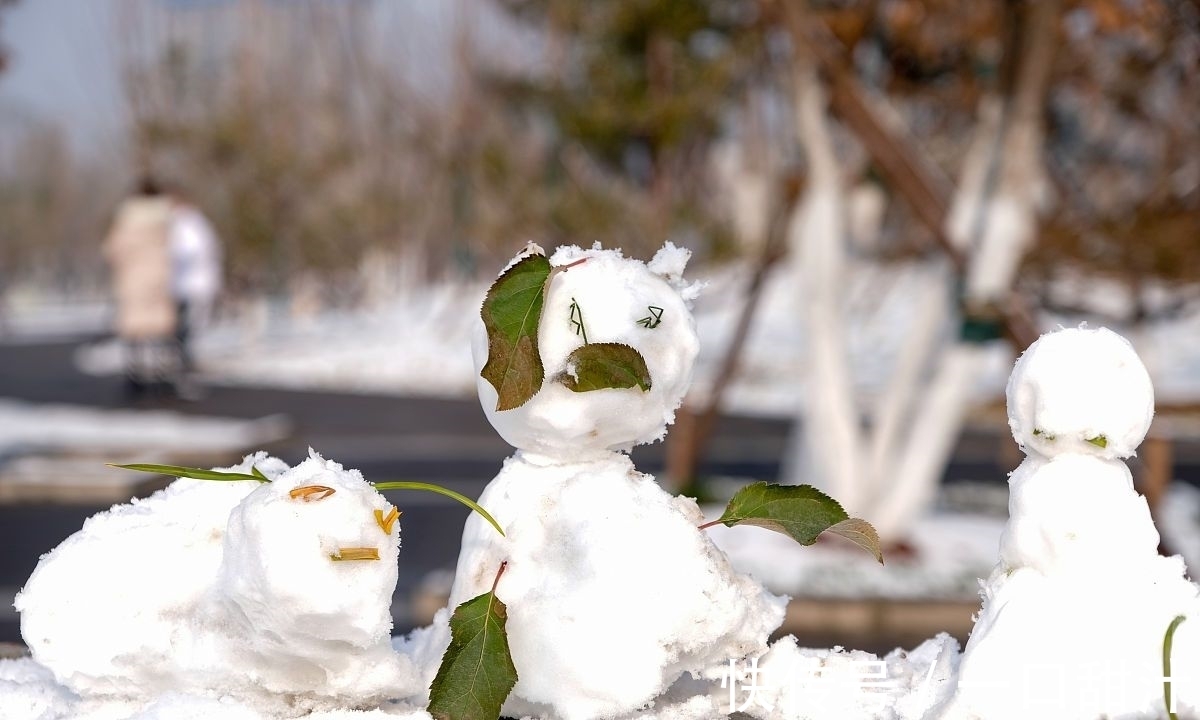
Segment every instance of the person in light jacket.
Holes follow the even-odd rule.
[[[176,309],[171,290],[171,263],[168,245],[168,230],[171,219],[172,203],[151,177],[145,177],[139,183],[137,191],[121,203],[103,245],[103,254],[110,267],[115,305],[115,332],[125,345],[126,368],[128,388],[137,394],[155,380],[162,379],[162,368],[158,361],[162,349],[172,341],[176,328]]]
[[[181,191],[175,194],[168,236],[171,259],[171,290],[176,306],[179,320],[176,331],[184,374],[192,372],[195,367],[193,346],[196,335],[203,330],[211,318],[213,308],[222,286],[222,260],[220,242],[211,224],[201,211]]]

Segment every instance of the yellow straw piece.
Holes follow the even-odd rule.
[[[306,502],[313,501],[318,501],[326,498],[335,493],[335,489],[322,485],[309,485],[294,488],[289,492],[289,496],[293,499],[300,499]]]
[[[385,534],[390,535],[395,522],[401,514],[396,507],[392,506],[386,517],[381,510],[377,509],[373,513],[378,524]]]
[[[349,561],[372,560],[379,561],[380,557],[378,549],[374,547],[354,547],[340,549],[339,553],[330,555],[330,559],[334,561]]]

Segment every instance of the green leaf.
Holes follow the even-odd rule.
[[[433,484],[410,481],[386,481],[388,482],[372,483],[376,490],[418,490],[434,492],[452,498],[465,505],[480,515],[492,525],[502,537],[506,535],[496,520],[481,506],[467,497],[452,490]]]
[[[496,720],[500,715],[501,707],[517,681],[517,671],[512,661],[505,629],[507,608],[495,595],[495,588],[458,606],[450,620],[451,641],[431,686],[428,712],[437,720]]]
[[[578,347],[567,357],[567,366],[572,369],[572,373],[565,373],[558,378],[566,387],[576,392],[586,392],[600,389],[640,387],[644,392],[651,388],[651,378],[644,358],[633,346],[617,343],[593,343]]]
[[[1087,442],[1096,446],[1103,449],[1107,447],[1108,442],[1106,436],[1102,435],[1086,439]]]
[[[724,513],[717,521],[731,527],[744,524],[762,527],[785,534],[803,545],[812,545],[822,533],[828,531],[846,538],[870,552],[882,564],[883,558],[878,536],[873,527],[864,520],[850,517],[835,500],[809,485],[782,485],[757,482],[742,488],[731,499]]]
[[[520,260],[500,276],[490,288],[481,308],[481,314],[488,336],[488,358],[480,374],[495,388],[498,398],[496,410],[501,411],[515,408],[525,404],[542,386],[544,370],[537,345],[539,325],[547,282],[552,269],[547,258],[540,254],[532,254]]]
[[[213,481],[237,481],[252,480],[258,482],[269,482],[269,479],[256,470],[254,474],[208,470],[203,469],[170,465],[150,464],[115,464],[109,463],[109,467],[113,467],[143,472],[166,475],[177,477]]]
[[[251,466],[251,474],[257,478],[264,482],[270,482],[269,478],[259,470],[256,466]]]
[[[852,542],[873,555],[880,564],[884,564],[879,535],[873,526],[867,521],[857,518],[848,518],[828,528],[827,532],[840,536]]]
[[[1170,720],[1177,720],[1177,715],[1174,711],[1172,700],[1172,678],[1171,661],[1173,637],[1175,632],[1180,624],[1185,621],[1186,616],[1180,615],[1175,617],[1169,625],[1164,636],[1162,658],[1164,694],[1164,702]]]

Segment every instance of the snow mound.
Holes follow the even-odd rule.
[[[398,529],[384,532],[373,510],[389,511],[391,506],[354,472],[314,454],[294,469],[260,452],[233,469],[244,473],[256,468],[273,481],[210,482],[181,479],[146,499],[116,506],[87,520],[82,529],[44,556],[14,603],[21,614],[23,636],[37,663],[51,671],[58,682],[84,699],[125,699],[142,704],[175,693],[219,698],[229,696],[260,709],[306,710],[369,706],[412,692],[413,673],[407,660],[391,651],[389,606],[397,575]],[[332,556],[366,546],[374,548],[379,560],[335,562]]]
[[[721,681],[727,695],[722,705],[726,710],[743,712],[763,720],[875,720],[881,718],[900,720],[922,720],[929,708],[944,700],[950,693],[959,658],[957,641],[943,633],[908,652],[898,649],[883,658],[860,651],[845,651],[840,648],[815,650],[798,647],[795,637],[788,636],[774,643],[769,652],[750,668],[732,666]]]

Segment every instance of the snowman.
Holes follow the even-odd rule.
[[[982,588],[983,604],[961,662],[956,695],[939,716],[948,719],[1004,720],[1043,717],[1082,719],[1164,717],[1163,643],[1167,628],[1178,615],[1186,618],[1174,636],[1171,688],[1181,714],[1200,708],[1200,601],[1180,558],[1158,555],[1159,540],[1145,499],[1136,493],[1126,462],[1144,438],[1153,417],[1153,391],[1148,373],[1128,341],[1109,330],[1080,328],[1049,333],[1033,344],[1017,362],[1006,388],[1009,425],[1026,458],[1010,477],[1009,519],[1001,540],[999,562]]]
[[[89,519],[81,529],[44,557],[16,599],[24,639],[34,659],[82,701],[113,701],[147,705],[168,694],[242,701],[287,718],[315,710],[373,706],[417,691],[411,661],[392,651],[390,603],[396,581],[399,532],[395,509],[357,473],[314,454],[293,469],[261,452],[228,470],[241,473],[259,472],[264,479],[222,482],[181,479],[146,499],[118,505]]]
[[[474,514],[467,520],[449,607],[441,611],[432,629],[412,641],[430,679],[449,635],[445,628],[451,608],[491,589],[501,563],[508,563],[495,594],[507,606],[507,632],[518,679],[502,713],[573,719],[621,716],[645,707],[689,673],[696,676],[766,650],[766,638],[782,621],[785,602],[735,570],[699,527],[704,520],[694,500],[669,496],[650,476],[637,471],[626,453],[633,445],[661,440],[689,385],[698,342],[689,304],[698,290],[681,279],[689,253],[668,243],[648,264],[623,257],[620,251],[562,246],[550,258],[536,343],[544,370],[540,389],[519,406],[501,410],[496,386],[481,376],[478,390],[486,416],[503,438],[517,449],[478,500],[503,526],[504,536]],[[644,359],[646,382],[587,390],[576,351],[589,343],[631,347]],[[474,336],[474,363],[483,372],[489,361],[489,336],[482,321]],[[509,267],[542,252],[534,245],[517,257]]]

